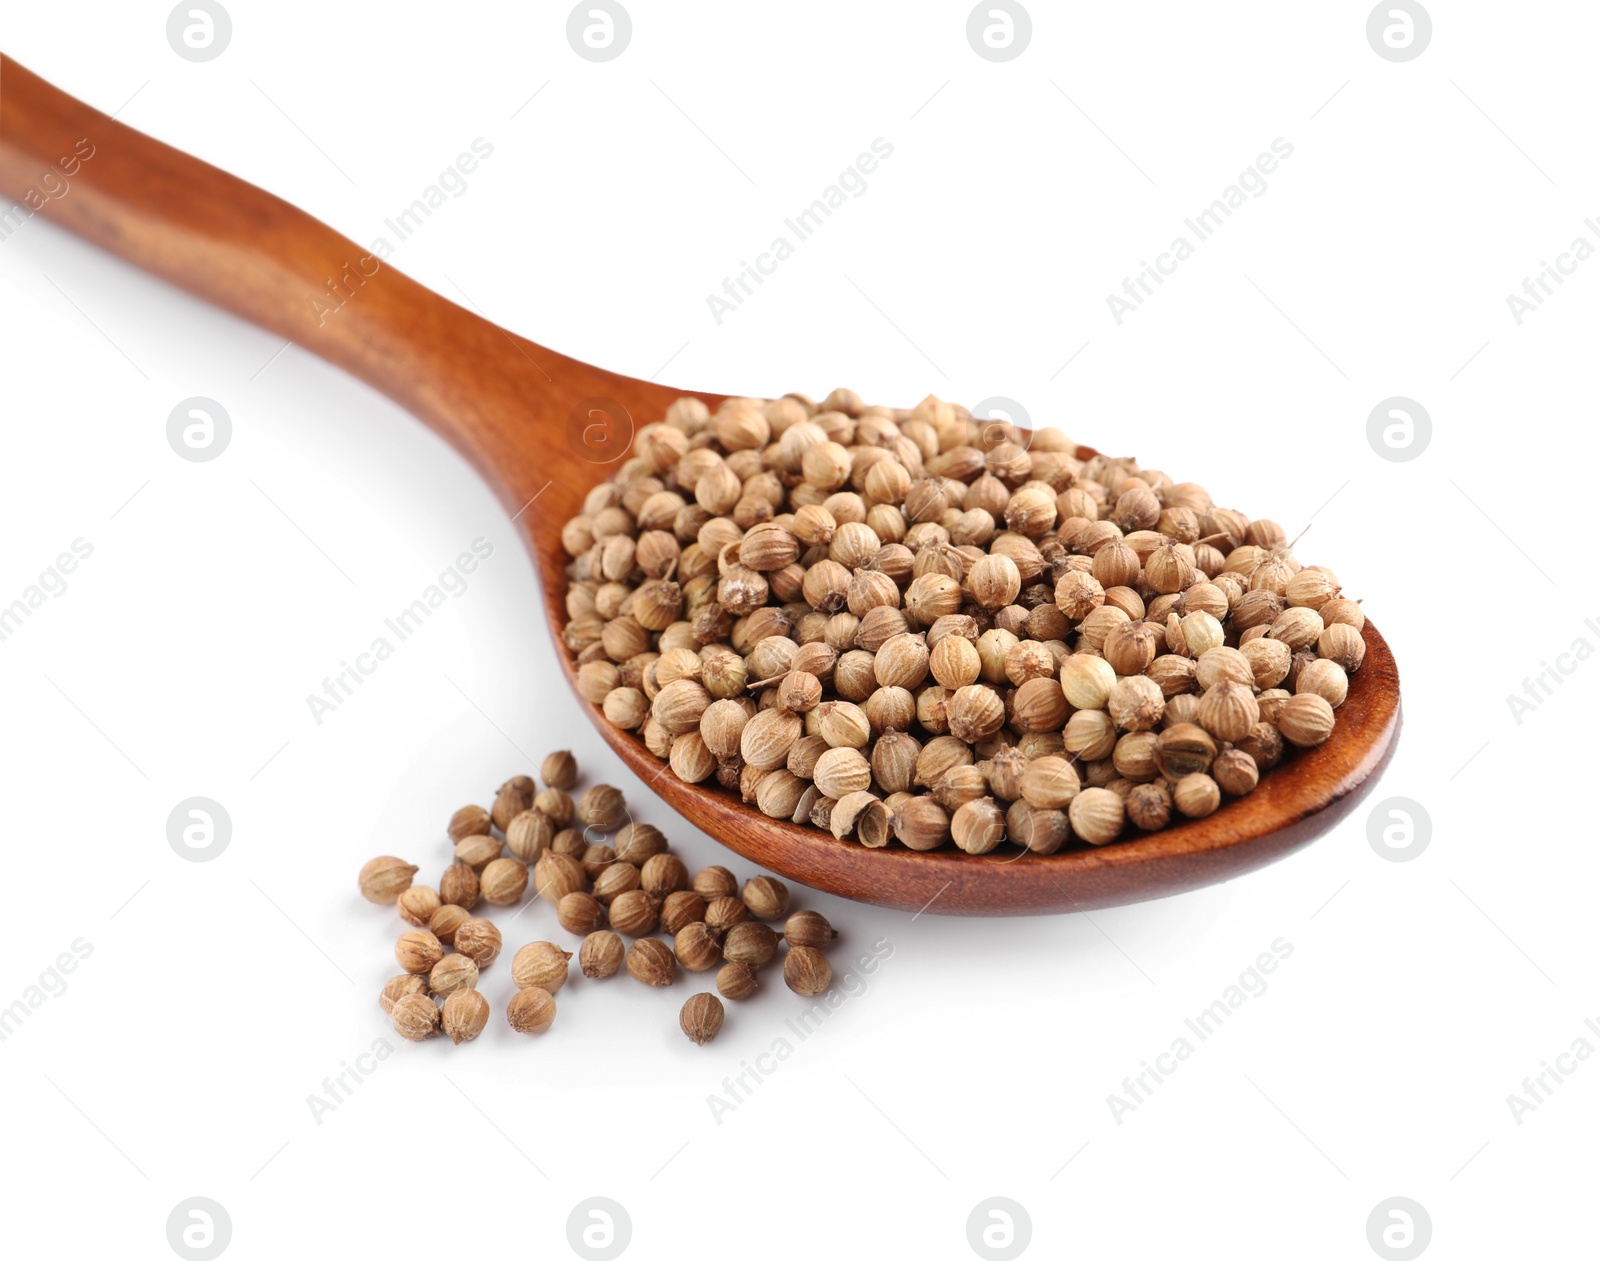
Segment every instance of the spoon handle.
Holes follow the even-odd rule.
[[[136,131],[61,91],[10,58],[0,54],[0,242],[38,216],[68,229],[115,255],[318,355],[388,395],[447,439],[475,465],[513,512],[527,502],[541,470],[498,458],[505,451],[528,445],[530,424],[557,447],[567,408],[555,383],[572,361],[523,339],[428,290],[331,228],[272,194]]]

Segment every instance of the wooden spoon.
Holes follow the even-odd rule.
[[[575,663],[556,629],[565,623],[562,524],[578,511],[586,491],[613,471],[637,426],[658,418],[683,391],[607,372],[529,342],[422,287],[285,201],[114,121],[0,56],[0,193],[152,273],[297,343],[389,395],[445,438],[473,464],[519,524],[540,575],[558,655],[573,682]],[[1100,848],[1078,847],[1048,856],[869,849],[814,829],[768,819],[724,791],[682,783],[633,736],[609,726],[593,707],[579,701],[625,764],[680,814],[726,846],[783,876],[839,895],[891,907],[951,914],[1008,914],[1093,909],[1162,896],[1243,873],[1306,843],[1347,814],[1392,752],[1400,717],[1397,669],[1389,648],[1369,621],[1365,664],[1354,676],[1332,739],[1265,775],[1256,791],[1204,819]],[[344,301],[325,319],[330,280]],[[725,396],[699,394],[713,408]]]

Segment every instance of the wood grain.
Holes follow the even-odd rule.
[[[608,372],[541,347],[422,287],[364,249],[279,198],[118,123],[0,56],[0,194],[138,266],[310,350],[388,395],[444,437],[474,465],[518,524],[537,566],[552,633],[565,621],[561,525],[621,459],[636,427],[657,418],[684,391]],[[1079,847],[1045,857],[871,850],[812,829],[771,821],[719,789],[682,784],[633,736],[610,727],[592,706],[579,702],[626,765],[687,820],[738,853],[788,878],[853,899],[928,913],[997,915],[1093,909],[1165,895],[1240,874],[1305,844],[1348,812],[1392,752],[1400,721],[1399,680],[1392,653],[1369,621],[1365,666],[1354,676],[1332,740],[1265,775],[1257,791],[1204,819],[1101,848]],[[556,633],[558,657],[575,685],[574,661]],[[94,154],[63,175],[86,142]],[[693,392],[714,407],[724,396]]]

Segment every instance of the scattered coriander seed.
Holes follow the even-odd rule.
[[[425,976],[408,973],[403,973],[387,981],[380,994],[380,1007],[387,1014],[391,1013],[394,1004],[400,999],[411,994],[427,994],[428,980]]]
[[[412,879],[419,868],[398,858],[385,856],[371,859],[362,867],[359,878],[360,892],[365,899],[378,905],[393,905],[399,896],[411,886]]]
[[[702,1046],[716,1037],[724,1024],[725,1012],[720,999],[709,993],[697,993],[687,1000],[680,1012],[680,1026],[685,1035],[698,1046]]]
[[[456,843],[454,856],[456,861],[462,862],[481,874],[485,866],[491,861],[500,857],[504,847],[504,842],[486,834],[475,834],[464,837]]]
[[[441,1012],[442,1031],[457,1045],[474,1039],[485,1029],[490,1013],[490,1006],[486,998],[474,989],[459,989],[450,993],[445,999]]]
[[[512,979],[519,989],[536,987],[553,994],[561,989],[568,979],[571,954],[552,943],[540,941],[527,944],[518,950],[512,959]]]
[[[673,952],[664,942],[652,937],[640,937],[629,946],[626,956],[626,967],[630,976],[644,984],[656,987],[670,985],[675,978],[677,965]]]
[[[606,833],[616,832],[628,821],[628,812],[622,793],[611,785],[597,784],[584,792],[577,802],[577,817],[587,828]]]
[[[625,948],[620,937],[614,931],[599,929],[587,934],[578,951],[580,968],[586,977],[597,979],[607,978],[616,974],[622,966],[625,954]]]
[[[714,932],[724,933],[736,924],[750,919],[751,913],[746,903],[738,897],[727,895],[711,898],[707,904],[704,921]]]
[[[749,921],[735,925],[729,929],[721,945],[721,953],[727,960],[743,963],[758,969],[769,961],[777,951],[778,934],[766,924],[755,921]],[[790,916],[790,923],[796,917]]]
[[[590,882],[595,881],[600,874],[616,860],[614,851],[611,846],[603,844],[588,845],[578,860]]]
[[[625,936],[640,937],[655,931],[659,922],[660,901],[643,889],[634,889],[616,896],[609,905],[609,916],[611,927]]]
[[[486,865],[480,877],[480,891],[484,900],[496,906],[513,906],[519,902],[527,888],[529,878],[527,866],[516,858],[495,858]]]
[[[402,933],[396,942],[395,951],[396,960],[405,972],[417,974],[427,974],[443,955],[443,946],[432,933],[425,930],[417,929]]]
[[[557,905],[557,917],[563,929],[577,936],[584,936],[604,926],[606,922],[606,910],[592,894],[583,892],[573,892],[562,897]]]
[[[832,984],[832,970],[825,956],[816,948],[804,946],[794,946],[789,949],[784,959],[783,972],[785,982],[792,991],[804,997],[813,997],[825,991]]]
[[[480,899],[480,882],[477,873],[467,863],[455,861],[444,871],[439,884],[439,892],[442,902],[459,906],[470,911],[477,905]]]
[[[567,893],[584,891],[588,882],[580,862],[568,855],[548,850],[537,861],[532,878],[537,895],[553,905],[557,905]]]
[[[708,903],[706,897],[691,889],[671,892],[662,901],[660,915],[660,926],[663,932],[675,934],[689,923],[704,921]]]
[[[577,815],[577,807],[573,800],[564,789],[552,787],[540,791],[534,798],[533,809],[548,817],[557,829],[563,829],[571,825]]]
[[[784,882],[768,875],[756,875],[744,883],[744,904],[754,919],[763,920],[779,920],[789,912],[789,888]]]
[[[660,853],[649,858],[639,870],[641,888],[660,898],[689,887],[690,877],[688,870],[680,859],[669,853]]]
[[[456,953],[442,957],[432,968],[428,980],[429,987],[436,995],[447,995],[461,989],[472,989],[476,987],[479,975],[477,964],[468,956]]]
[[[513,1030],[520,1033],[541,1033],[549,1029],[556,1017],[556,1004],[554,999],[545,989],[535,987],[518,990],[506,1007],[507,1021]]]
[[[616,860],[641,869],[650,858],[667,850],[667,840],[659,829],[647,823],[630,822],[617,831],[613,841]]]
[[[722,957],[722,950],[716,935],[705,923],[696,921],[686,925],[674,935],[673,952],[678,962],[688,971],[701,972],[716,966]]]
[[[547,815],[537,810],[529,809],[514,817],[506,828],[506,848],[517,858],[526,863],[536,862],[541,853],[550,846],[556,832],[555,825]]]
[[[542,763],[540,777],[548,788],[569,791],[575,786],[578,776],[578,767],[572,752],[563,750],[549,754]]]
[[[574,860],[582,867],[582,859],[589,846],[589,841],[584,832],[576,828],[567,828],[556,832],[549,846],[550,851]]]
[[[451,841],[458,842],[468,836],[479,834],[489,835],[492,825],[491,813],[478,805],[469,805],[458,809],[451,817],[447,829]]]
[[[440,1031],[440,1010],[431,997],[424,993],[413,993],[403,996],[394,1002],[390,1015],[395,1030],[405,1039],[418,1042],[424,1041]]]
[[[504,832],[511,820],[519,814],[530,809],[538,787],[532,777],[525,775],[517,775],[506,781],[497,791],[495,800],[490,812],[493,825]]]
[[[441,900],[437,891],[427,886],[413,884],[399,894],[396,904],[401,918],[407,923],[416,927],[427,927],[429,919],[441,907]]]
[[[632,864],[621,860],[615,860],[595,878],[593,892],[598,901],[608,905],[620,895],[641,888],[641,871]]]
[[[463,906],[457,906],[453,903],[446,903],[433,913],[422,926],[448,946],[456,945],[456,930],[473,917],[472,913]]]
[[[820,949],[831,943],[838,935],[826,918],[816,911],[800,910],[790,915],[784,925],[783,938],[791,946],[807,946]]]
[[[719,992],[723,997],[735,1001],[742,1001],[752,996],[757,989],[756,970],[745,964],[736,962],[727,962],[719,970],[716,977],[716,985]]]
[[[456,951],[472,959],[481,970],[488,967],[498,956],[502,948],[502,938],[498,927],[488,920],[480,918],[469,918],[456,929],[454,945]]]

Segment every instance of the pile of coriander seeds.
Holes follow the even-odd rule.
[[[755,994],[760,970],[783,952],[781,971],[788,988],[805,998],[821,995],[832,985],[832,970],[824,951],[837,935],[825,917],[812,910],[791,911],[789,889],[774,877],[756,875],[742,885],[725,866],[708,866],[691,875],[657,827],[632,821],[620,790],[597,783],[573,799],[579,769],[571,753],[552,753],[541,766],[542,789],[531,776],[519,775],[500,786],[490,810],[473,804],[455,811],[446,828],[453,855],[435,887],[414,883],[419,867],[398,857],[378,856],[362,866],[358,884],[364,899],[394,908],[409,927],[398,936],[393,953],[402,971],[382,987],[380,1005],[401,1037],[420,1042],[442,1033],[458,1045],[483,1033],[492,1012],[480,981],[502,951],[502,934],[483,906],[517,908],[530,896],[549,903],[561,928],[576,939],[579,971],[597,981],[624,972],[643,985],[672,985],[680,972],[715,972],[715,987],[722,997],[739,1002]],[[573,952],[550,940],[534,940],[517,949],[509,963],[514,991],[503,1009],[513,1031],[534,1034],[550,1029],[556,1017],[556,994],[568,983]],[[680,1011],[680,1029],[699,1046],[718,1036],[726,1015],[719,995],[702,991],[691,996]]]
[[[697,398],[675,401],[662,421],[643,426],[614,480],[594,488],[561,535],[569,560],[565,644],[576,655],[579,692],[689,783],[717,783],[771,818],[809,824],[860,844],[987,853],[1006,843],[1045,855],[1073,843],[1100,845],[1215,812],[1226,800],[1244,795],[1291,750],[1326,742],[1365,650],[1363,613],[1328,568],[1299,563],[1278,523],[1217,506],[1204,488],[1118,458],[1083,458],[1061,432],[974,419],[966,409],[930,396],[911,410],[866,406],[852,390],[824,398],[727,399],[714,414]]]

